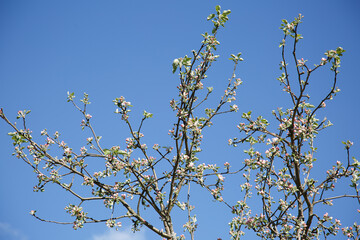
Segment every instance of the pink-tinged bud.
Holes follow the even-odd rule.
[[[70,148],[69,149],[68,147],[64,149],[64,153],[67,155],[71,155],[72,152]]]
[[[47,141],[48,144],[54,144],[55,143],[52,139],[48,137],[46,141]]]
[[[217,175],[220,182],[223,182],[225,178],[226,177],[224,177],[220,174]]]

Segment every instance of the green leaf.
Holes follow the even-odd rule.
[[[220,14],[221,7],[219,6],[221,5],[217,5],[215,8],[218,14]]]
[[[172,68],[173,66],[172,72],[175,73],[177,69],[177,68],[179,65],[179,60],[178,59],[174,59],[173,63],[172,64]]]
[[[191,57],[188,57],[186,54],[182,61],[182,64],[185,66],[190,66],[191,64]]]
[[[124,150],[120,150],[118,153],[122,155],[126,155],[127,154]]]
[[[107,155],[111,154],[111,151],[108,149],[103,149],[104,154]]]
[[[153,114],[151,113],[149,113],[144,110],[143,112],[143,116],[146,118],[152,118],[153,116]]]
[[[224,10],[223,13],[223,15],[227,16],[228,15],[231,13],[231,10]]]
[[[74,96],[75,98],[74,92],[70,93],[69,91],[67,92],[68,98],[67,96],[68,102],[73,100]]]
[[[242,114],[242,118],[246,119],[250,119],[251,117],[251,115],[252,111],[247,112],[249,113],[244,113]]]
[[[215,14],[210,14],[207,18],[208,21],[214,18],[215,16]]]
[[[315,106],[309,103],[305,103],[304,106],[308,108],[315,108]]]

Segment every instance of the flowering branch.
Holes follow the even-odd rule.
[[[139,127],[135,128],[130,115],[132,104],[123,97],[117,98],[113,101],[116,107],[115,113],[120,115],[122,120],[128,128],[129,136],[125,140],[126,146],[123,150],[120,146],[103,147],[100,141],[102,137],[97,135],[92,124],[92,115],[88,113],[89,97],[86,93],[80,101],[83,105],[78,105],[75,101],[75,94],[68,92],[67,100],[80,112],[83,118],[80,125],[83,130],[88,129],[92,136],[86,139],[86,146],[81,147],[79,154],[60,139],[59,131],[50,136],[45,128],[40,134],[45,137],[45,144],[36,143],[26,125],[26,116],[31,111],[19,111],[18,116],[23,122],[23,129],[19,129],[7,119],[1,108],[0,116],[16,131],[9,133],[12,138],[15,148],[14,154],[32,167],[37,175],[39,183],[35,186],[34,191],[43,191],[48,183],[54,183],[69,192],[81,202],[77,204],[70,204],[64,209],[75,219],[72,223],[75,229],[83,227],[85,223],[106,222],[107,226],[116,228],[121,226],[120,218],[127,218],[132,221],[134,230],[138,230],[141,226],[145,226],[158,235],[166,239],[184,239],[183,235],[177,237],[172,218],[172,210],[174,206],[184,207],[179,198],[187,199],[185,205],[188,210],[188,222],[183,225],[189,231],[192,240],[196,229],[196,217],[189,214],[193,208],[190,204],[190,183],[200,184],[220,196],[222,175],[218,173],[218,167],[214,165],[197,164],[197,153],[201,151],[202,130],[207,126],[212,126],[211,119],[220,114],[237,111],[237,105],[231,105],[229,110],[222,110],[225,105],[235,100],[236,90],[241,83],[240,79],[235,77],[235,73],[238,62],[243,60],[239,54],[231,56],[234,63],[234,70],[224,94],[221,98],[219,104],[212,109],[199,109],[213,91],[213,87],[207,87],[208,92],[203,100],[199,102],[198,97],[199,93],[204,87],[204,81],[207,77],[206,73],[219,56],[214,54],[219,43],[216,38],[217,32],[227,21],[230,10],[221,11],[218,5],[215,12],[207,18],[213,22],[212,34],[205,33],[199,50],[192,52],[192,57],[185,56],[174,60],[173,65],[173,72],[179,71],[178,100],[171,100],[170,105],[176,113],[174,128],[169,131],[174,146],[161,148],[157,143],[150,150],[143,139],[142,127],[146,120],[152,118],[153,114],[144,111]],[[103,201],[104,206],[110,210],[109,218],[100,220],[89,216],[84,210],[86,201]],[[160,223],[150,223],[143,218],[142,208],[149,211],[158,216],[163,229],[154,226]],[[90,158],[96,158],[102,160],[104,168],[100,170],[93,168]],[[88,191],[85,195],[79,193],[74,186],[79,180]],[[118,217],[115,208],[118,204],[128,212]],[[31,211],[32,215],[41,221],[65,224],[70,223],[45,220],[35,215],[35,211]],[[182,194],[182,187],[188,184],[188,192]],[[207,183],[207,178],[211,181],[216,176],[215,184]],[[25,152],[25,147],[29,152],[29,158]],[[229,169],[223,174],[230,174]],[[116,175],[122,175],[121,179]],[[135,153],[138,157],[134,158]]]
[[[240,143],[248,142],[251,148],[245,151],[250,157],[244,160],[248,174],[244,174],[247,183],[241,189],[245,191],[244,200],[235,205],[233,212],[237,217],[230,223],[232,239],[239,239],[244,234],[242,227],[250,229],[263,239],[311,239],[318,238],[321,234],[325,239],[329,235],[336,235],[339,230],[340,220],[334,219],[326,213],[321,217],[318,213],[316,205],[320,203],[332,205],[332,200],[343,198],[354,198],[360,200],[358,188],[360,172],[359,163],[355,158],[350,162],[349,150],[352,142],[344,142],[347,153],[347,161],[344,167],[340,160],[328,171],[325,179],[321,181],[312,177],[310,173],[314,166],[316,149],[314,145],[314,139],[319,132],[332,125],[326,118],[320,122],[315,116],[317,111],[326,107],[325,102],[332,99],[340,90],[336,87],[340,59],[344,51],[341,47],[325,52],[326,58],[322,58],[320,62],[312,70],[303,58],[297,59],[297,44],[302,38],[297,29],[303,16],[299,15],[293,22],[283,21],[281,28],[285,34],[280,46],[282,50],[282,60],[279,68],[284,72],[278,79],[284,87],[284,91],[290,95],[292,107],[284,111],[280,108],[272,113],[279,124],[276,132],[269,130],[270,123],[260,116],[253,120],[250,112],[243,113],[242,117],[249,123],[239,123],[238,129],[246,135],[240,139],[235,138],[229,140],[229,144],[236,146]],[[330,63],[332,64],[330,70],[334,72],[331,89],[325,97],[317,104],[313,105],[309,102],[310,96],[306,93],[310,82],[311,73]],[[262,203],[262,213],[253,215],[245,202],[250,196],[250,172],[256,172],[255,189]],[[356,195],[343,194],[336,196],[327,196],[328,191],[335,189],[335,182],[342,178],[351,178],[351,187],[355,189]],[[289,36],[293,38],[292,53],[296,70],[296,80],[291,79],[289,73],[289,65],[285,59],[286,39]],[[264,155],[255,150],[254,145],[263,143],[268,146]],[[296,93],[294,85],[299,88]]]

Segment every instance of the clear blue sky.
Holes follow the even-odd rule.
[[[90,109],[98,134],[103,136],[103,145],[124,145],[124,139],[128,136],[122,123],[113,113],[114,107],[112,100],[123,95],[134,105],[134,120],[145,109],[155,115],[143,129],[150,146],[156,142],[165,145],[174,115],[169,106],[169,102],[176,94],[177,77],[171,73],[171,64],[173,59],[189,53],[200,46],[201,33],[212,30],[206,18],[219,3],[223,9],[231,9],[230,21],[218,36],[221,43],[219,53],[222,58],[214,66],[207,81],[218,96],[222,93],[232,68],[231,62],[227,60],[229,55],[241,51],[245,60],[239,67],[238,75],[245,82],[238,92],[239,113],[217,118],[215,126],[205,133],[203,161],[214,162],[220,165],[227,161],[237,164],[243,161],[242,148],[234,149],[227,146],[227,139],[236,136],[236,125],[240,120],[241,112],[252,110],[270,118],[271,110],[285,105],[286,98],[276,79],[279,75],[280,50],[278,44],[282,38],[282,31],[278,29],[283,18],[292,20],[299,12],[305,16],[299,30],[304,37],[298,54],[313,63],[318,63],[326,50],[342,46],[346,51],[340,71],[339,80],[340,94],[328,105],[326,115],[335,125],[319,137],[319,162],[332,162],[346,158],[341,141],[349,139],[355,143],[353,154],[360,158],[359,96],[360,82],[359,75],[360,3],[356,1],[227,1],[189,0],[177,1],[104,1],[82,0],[73,1],[19,0],[0,0],[0,105],[11,120],[15,121],[16,111],[24,109],[32,109],[28,124],[38,138],[43,128],[48,128],[49,132],[60,131],[64,140],[75,149],[79,149],[88,135],[80,130],[81,115],[66,101],[66,91],[74,91],[79,98],[86,91],[90,96]],[[75,239],[102,240],[102,235],[111,240],[151,240],[155,237],[148,231],[141,235],[129,238],[126,231],[119,234],[109,233],[105,225],[88,225],[83,229],[74,232],[70,226],[48,224],[37,221],[27,213],[36,208],[39,214],[50,219],[67,220],[63,209],[69,202],[69,196],[54,186],[41,193],[33,193],[32,188],[36,183],[35,175],[23,162],[11,156],[12,146],[7,134],[11,129],[0,120],[0,204],[0,239],[15,240]],[[212,202],[204,191],[205,198],[198,194],[193,194],[200,224],[197,239],[229,238],[227,225],[231,217],[220,204]],[[313,95],[324,92],[330,85],[330,79],[320,74],[313,79]],[[349,222],[356,220],[350,200],[340,204],[347,207],[332,211],[336,216],[346,218]],[[239,191],[238,182],[229,187],[231,198]],[[129,225],[124,221],[125,229]]]

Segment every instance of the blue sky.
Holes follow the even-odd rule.
[[[143,129],[150,146],[154,143],[166,144],[169,139],[167,133],[175,116],[168,103],[176,95],[177,77],[171,73],[171,64],[174,58],[180,57],[199,47],[202,39],[200,34],[211,30],[211,24],[206,22],[206,18],[219,3],[223,9],[231,9],[230,21],[218,35],[220,59],[209,73],[208,84],[214,87],[214,95],[220,97],[233,66],[228,58],[231,53],[242,52],[245,60],[239,67],[238,75],[245,82],[238,90],[239,113],[220,117],[214,121],[214,127],[206,132],[202,156],[207,161],[221,164],[227,161],[237,165],[243,161],[242,148],[233,149],[227,146],[227,139],[236,136],[236,126],[240,121],[241,112],[253,110],[254,114],[260,114],[271,119],[271,110],[286,105],[287,97],[282,91],[276,79],[280,74],[278,67],[281,54],[278,45],[283,36],[279,27],[282,19],[292,19],[300,13],[305,16],[299,30],[304,37],[299,49],[299,54],[313,63],[318,63],[326,50],[341,46],[346,50],[340,70],[339,83],[340,92],[333,102],[329,103],[324,114],[335,124],[319,137],[319,159],[325,163],[346,159],[341,141],[348,139],[354,142],[353,156],[360,157],[359,96],[358,57],[360,53],[359,41],[360,37],[360,3],[356,1],[196,1],[92,1],[0,0],[0,105],[10,119],[14,121],[17,110],[32,109],[27,123],[38,138],[43,127],[51,132],[60,131],[64,140],[76,150],[83,145],[88,134],[80,130],[81,115],[66,101],[66,91],[74,91],[79,98],[84,91],[89,94],[91,103],[89,110],[98,133],[103,136],[103,145],[124,144],[124,139],[128,136],[122,123],[114,113],[114,106],[111,100],[124,95],[134,106],[132,119],[139,117],[143,109],[155,114]],[[63,209],[69,202],[69,196],[52,186],[43,193],[33,193],[32,188],[36,183],[35,175],[24,163],[11,156],[12,146],[7,133],[12,130],[0,120],[0,189],[1,193],[0,216],[0,239],[19,240],[69,239],[103,240],[105,236],[112,240],[128,240],[127,223],[121,233],[109,232],[105,225],[89,225],[79,231],[73,231],[71,226],[48,224],[33,219],[27,212],[36,208],[40,215],[52,219],[67,219]],[[199,221],[198,239],[228,238],[227,224],[231,218],[226,209],[215,203],[200,191],[193,194]],[[326,74],[314,75],[312,92],[315,98],[331,85]],[[345,201],[340,204],[346,206],[332,211],[351,222],[359,218],[354,215],[352,201]],[[155,239],[151,232],[147,231],[130,239],[144,240]],[[240,183],[235,183],[229,190],[229,196],[234,197]]]

